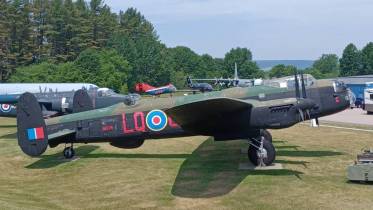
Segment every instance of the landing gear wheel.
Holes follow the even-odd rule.
[[[75,152],[73,148],[74,147],[67,147],[63,150],[63,154],[66,159],[70,159],[74,157],[75,156]]]
[[[271,165],[274,161],[276,156],[276,152],[274,147],[272,143],[264,139],[263,138],[262,143],[263,144],[257,142],[253,143],[249,146],[248,153],[248,157],[253,164],[257,166],[267,166]]]
[[[261,129],[260,131],[260,135],[264,137],[265,139],[266,140],[270,142],[272,142],[272,137],[271,133],[267,130],[265,129]]]

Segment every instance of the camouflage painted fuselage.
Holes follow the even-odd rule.
[[[52,139],[48,142],[52,147],[61,143],[78,142],[84,143],[93,142],[111,142],[115,146],[126,140],[141,140],[196,135],[203,135],[214,136],[216,140],[229,140],[257,136],[260,129],[273,128],[283,128],[291,126],[301,121],[299,110],[298,106],[312,106],[306,119],[324,116],[343,110],[349,106],[349,98],[345,90],[336,93],[332,81],[318,81],[313,87],[307,88],[307,95],[309,100],[302,104],[296,99],[294,89],[280,88],[265,86],[258,86],[246,88],[233,88],[219,91],[187,96],[163,98],[142,99],[136,105],[128,106],[122,103],[105,108],[63,116],[46,120],[47,130],[49,135],[66,130],[76,130],[74,134]],[[237,107],[234,111],[218,115],[222,107],[230,104],[213,104],[202,109],[190,109],[190,112],[183,112],[183,116],[173,114],[173,108],[204,101],[208,99],[235,99],[242,104],[248,105]],[[195,117],[199,115],[205,115],[210,112],[214,114],[211,118],[207,117],[193,124],[181,123],[186,121],[189,115]]]

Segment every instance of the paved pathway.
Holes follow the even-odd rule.
[[[337,113],[338,114],[331,115],[321,118],[320,119],[320,120],[324,120],[336,122],[351,123],[356,124],[373,125],[373,116],[372,114],[368,115],[367,112],[361,109],[356,108],[354,109],[346,109],[345,111]]]

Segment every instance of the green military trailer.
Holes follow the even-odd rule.
[[[350,181],[371,182],[373,181],[373,150],[366,150],[361,154],[357,155],[357,161],[353,164],[348,167],[348,173],[347,177]]]

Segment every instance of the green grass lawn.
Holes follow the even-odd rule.
[[[240,153],[241,148],[247,148],[246,141],[216,142],[207,137],[195,137],[147,141],[140,149],[124,150],[112,147],[107,144],[76,145],[76,151],[80,159],[72,162],[63,161],[62,155],[63,145],[47,151],[41,158],[31,158],[24,155],[17,145],[14,120],[0,119],[0,209],[122,209],[133,208],[170,209],[344,209],[373,209],[373,185],[349,183],[346,178],[346,167],[353,162],[356,154],[366,147],[373,147],[373,133],[325,128],[311,128],[306,125],[299,125],[288,129],[272,131],[277,152],[277,162],[283,164],[284,170],[262,171],[250,171],[238,170],[239,163],[247,161],[246,155]]]

